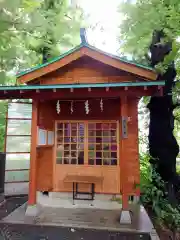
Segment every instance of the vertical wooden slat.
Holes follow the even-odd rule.
[[[56,176],[56,170],[57,154],[57,121],[55,121],[54,124],[55,124],[54,129],[55,134],[54,135],[54,141],[53,156],[53,173],[52,177],[53,181],[52,179],[53,190],[57,189],[56,188],[55,184]]]
[[[30,162],[30,166],[29,189],[29,194],[28,203],[29,205],[33,205],[36,204],[36,197],[37,173],[37,166],[36,162],[37,156],[37,130],[38,112],[38,102],[35,100],[33,100],[32,105],[32,117],[31,136],[31,143]]]
[[[120,159],[121,161],[120,156],[120,138],[121,134],[120,133],[119,123],[117,120],[116,125],[116,137],[117,151],[117,167],[120,163]]]
[[[78,156],[80,151],[79,151],[80,137],[78,133],[80,133],[78,131],[79,125],[80,124],[76,123],[76,137],[77,141],[76,146],[77,152],[76,150],[77,154],[76,152],[77,155],[76,164],[78,164]]]
[[[103,155],[104,153],[103,148],[103,144],[102,142],[101,149],[101,154],[102,162],[102,167],[104,164],[103,158],[104,160]],[[104,142],[103,130],[102,129],[102,123],[101,125],[101,141]],[[108,145],[109,145],[109,144],[108,143]],[[109,162],[109,159],[108,160]]]
[[[71,165],[72,163],[72,145],[73,141],[71,131],[72,123],[69,123],[68,127],[69,131],[69,136],[71,144],[69,146],[69,155],[71,156],[69,162]]]
[[[64,122],[62,126],[63,126],[62,130],[63,129],[62,133],[63,132],[62,140],[62,144],[64,148],[65,140],[65,124]],[[64,164],[64,151],[63,149],[62,158],[62,164]]]
[[[126,144],[127,138],[122,138],[122,129],[120,132],[120,150],[121,148],[120,155],[120,173],[121,179],[120,177],[120,182],[122,197],[122,209],[124,210],[128,209],[128,193],[126,188],[127,186],[127,182],[128,176],[127,169],[126,164],[127,166],[126,156],[127,158],[127,153]],[[128,115],[128,109],[127,98],[128,97],[125,96],[121,97],[120,108],[120,114],[122,120],[122,117],[127,117]]]
[[[88,151],[89,153],[88,148],[88,121],[84,122],[84,145],[85,143],[84,148],[84,164],[87,165],[88,165]]]
[[[134,173],[135,181],[134,183],[137,184],[141,183],[140,182],[140,167],[139,156],[139,152],[138,135],[138,108],[139,98],[136,98],[134,101],[134,108],[133,106],[134,114],[134,119],[133,123],[134,125],[134,136],[136,144],[135,146],[135,150],[137,154],[137,158],[135,158],[134,163],[135,164],[137,168],[136,169],[136,173]],[[140,196],[140,188],[138,187],[136,187],[135,192],[136,196]]]

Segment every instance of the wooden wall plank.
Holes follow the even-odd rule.
[[[120,180],[120,175],[126,179],[126,195],[138,195],[140,191],[134,188],[134,184],[139,182],[139,175],[138,136],[137,107],[138,99],[136,98],[127,98],[126,109],[122,109],[121,113],[132,118],[128,124],[128,137],[125,144],[121,146],[121,130],[119,130],[120,134],[120,140],[119,138],[120,148],[119,154],[120,156],[120,167],[108,166],[97,166],[93,167],[87,165],[86,171],[90,174],[101,174],[104,176],[110,176],[105,181],[104,186],[96,186],[98,192],[115,193],[120,193],[120,184],[123,180]],[[49,130],[54,129],[54,120],[66,120],[70,121],[75,120],[115,120],[120,120],[120,104],[120,99],[112,99],[104,102],[104,112],[101,113],[99,104],[99,100],[89,101],[91,111],[87,116],[84,109],[84,102],[78,102],[74,104],[74,111],[72,115],[70,112],[70,102],[61,103],[61,113],[58,115],[56,111],[56,101],[45,101],[40,103],[40,115],[43,117],[38,120],[41,127],[49,128]],[[61,180],[66,173],[78,170],[80,172],[84,173],[84,166],[61,165],[59,164],[54,167],[55,159],[55,150],[52,148],[45,149],[47,148],[38,149],[38,153],[42,156],[37,156],[38,168],[38,190],[48,189],[53,185],[55,191],[71,191],[71,186],[70,184],[63,187]],[[54,180],[50,172],[61,178],[59,180],[54,175]],[[129,163],[124,167],[124,163]],[[45,182],[43,176],[46,176]],[[122,190],[122,184],[121,186],[121,192]]]
[[[38,148],[37,151],[37,190],[40,191],[52,191],[53,185],[52,181],[53,179],[53,147],[50,147],[46,148]]]
[[[138,78],[137,78],[130,76],[109,76],[105,77],[103,76],[99,76],[89,77],[86,73],[84,77],[83,76],[77,77],[79,76],[75,73],[77,72],[75,70],[74,77],[73,76],[69,77],[71,76],[65,77],[67,76],[61,77],[52,77],[44,79],[41,80],[41,85],[45,85],[62,84],[81,84],[92,83],[90,84],[97,83],[112,83],[129,82],[138,81]]]
[[[154,71],[142,68],[135,65],[124,62],[117,59],[112,58],[100,52],[88,48],[85,48],[81,49],[81,52],[87,56],[88,56],[103,63],[119,69],[122,69],[127,72],[135,74],[141,77],[144,77],[150,80],[156,80],[157,76],[157,75]]]
[[[72,184],[70,183],[64,183],[63,180],[66,176],[68,174],[75,174],[84,175],[84,174],[92,176],[103,176],[104,178],[103,183],[97,183],[95,187],[96,194],[97,193],[104,193],[115,194],[119,194],[119,170],[118,166],[94,166],[86,165],[88,166],[76,165],[65,165],[57,164],[56,167],[56,172],[57,176],[53,190],[59,192],[57,191],[68,192],[72,192]],[[82,185],[80,190],[82,191],[84,190],[88,190],[88,186],[86,186]]]

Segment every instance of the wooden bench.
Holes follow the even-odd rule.
[[[72,183],[73,185],[73,200],[94,200],[95,188],[95,184],[98,183],[102,183],[104,178],[101,176],[95,176],[83,175],[79,175],[73,174],[75,175],[69,175],[69,174],[64,178],[64,182],[67,183]],[[79,192],[78,189],[78,184],[80,183],[87,184],[91,184],[91,192]],[[78,194],[84,194],[89,195],[92,197],[90,198],[78,198]]]

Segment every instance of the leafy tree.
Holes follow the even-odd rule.
[[[79,31],[80,27],[83,23],[83,14],[82,10],[78,7],[74,7],[73,5],[69,5],[68,1],[66,0],[61,1],[57,0],[43,0],[40,6],[37,10],[38,14],[42,15],[47,23],[43,27],[34,31],[28,39],[26,43],[27,43],[27,48],[31,49],[34,52],[40,57],[39,62],[46,62],[49,58],[57,56],[69,48],[71,48],[79,43]]]
[[[179,64],[180,54],[179,50],[180,46],[179,38],[180,34],[179,30],[180,10],[180,2],[177,0],[140,0],[135,1],[130,0],[125,2],[120,5],[119,9],[125,16],[120,27],[121,30],[120,39],[122,39],[121,44],[125,52],[132,54],[134,58],[149,61],[148,54],[149,56],[149,47],[151,43],[152,38],[152,34],[154,30],[163,30],[166,36],[165,41],[169,40],[173,41],[173,50],[164,63],[173,59],[177,60],[176,61],[176,68],[179,74],[180,65]]]
[[[9,78],[6,78],[6,72],[10,71],[17,67],[17,63],[21,61],[21,55],[24,51],[24,46],[22,37],[22,33],[26,33],[33,30],[33,25],[29,18],[29,15],[33,13],[34,9],[36,9],[39,4],[34,0],[26,1],[28,0],[13,0],[15,1],[7,0],[2,0],[0,3],[0,83],[2,84],[9,80]],[[39,18],[39,21],[41,25],[41,18]]]
[[[165,80],[164,96],[161,98],[152,97],[148,106],[150,110],[150,123],[149,146],[151,157],[151,162],[163,179],[168,182],[168,186],[169,200],[174,200],[173,193],[179,184],[180,182],[179,178],[176,174],[176,159],[179,149],[176,141],[173,135],[174,121],[173,111],[176,106],[172,100],[172,89],[175,79],[179,74],[180,67],[179,66],[179,35],[180,5],[179,1],[165,0],[167,1],[159,0],[138,0],[135,2],[127,1],[121,5],[121,11],[126,15],[121,25],[121,38],[123,42],[122,46],[127,53],[132,53],[134,58],[140,61],[145,61],[157,69],[159,74],[158,79],[161,80]],[[177,103],[179,92],[177,83],[176,85],[174,97],[176,97],[176,101]],[[177,65],[175,70],[174,61]]]
[[[3,84],[11,81],[9,80],[16,80],[12,76],[17,70],[26,68],[42,62],[42,54],[46,48],[48,51],[48,56],[53,57],[58,55],[68,48],[76,45],[79,41],[79,29],[83,19],[82,9],[69,5],[67,0],[57,1],[59,0],[43,0],[39,1],[33,0],[1,0],[0,3],[0,73],[0,83]]]

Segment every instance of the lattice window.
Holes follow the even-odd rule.
[[[85,128],[84,123],[77,123],[73,122],[75,123],[58,123],[57,126],[57,163],[62,164],[84,164],[84,140]]]
[[[117,165],[118,154],[117,153],[118,148],[117,147],[117,123],[115,122],[113,123],[89,123],[88,126],[88,164],[91,165]]]
[[[82,164],[86,163],[90,165],[117,165],[118,157],[118,121],[111,122],[105,122],[104,123],[98,122],[74,122],[64,123],[62,122],[57,124],[56,137],[57,144],[56,145],[57,149],[56,160],[57,164]]]

